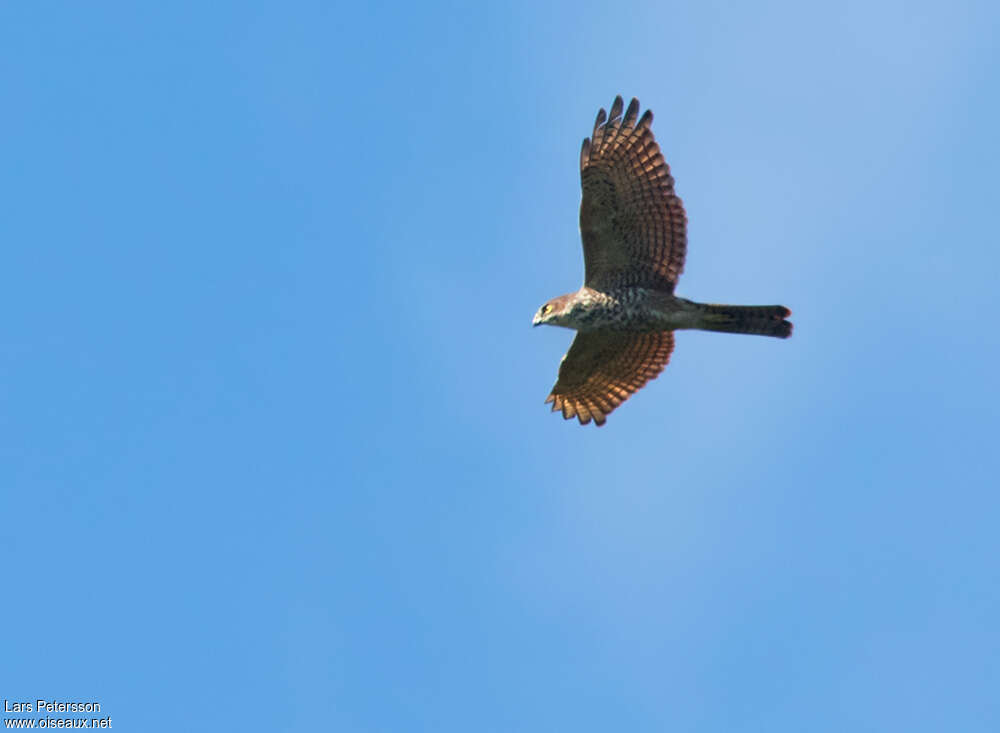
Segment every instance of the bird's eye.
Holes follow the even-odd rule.
[[[546,304],[542,307],[541,312],[543,315],[547,313],[551,310],[551,305]]]

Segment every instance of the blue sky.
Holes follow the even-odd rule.
[[[990,3],[646,3],[623,10],[609,3],[34,3],[0,7],[2,313],[0,421],[4,635],[0,697],[99,701],[118,730],[554,731],[996,731],[1000,725],[1000,637],[997,276],[998,10]],[[690,218],[688,264],[678,294],[712,302],[787,304],[794,311],[792,340],[682,332],[668,370],[597,429],[565,422],[542,405],[572,334],[529,326],[539,304],[580,284],[578,149],[598,110],[620,93],[647,106]]]

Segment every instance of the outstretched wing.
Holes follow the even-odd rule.
[[[673,332],[622,332],[601,330],[577,334],[569,350],[561,362],[558,379],[545,403],[553,402],[553,411],[561,410],[565,419],[578,418],[581,424],[587,424],[593,419],[598,426],[605,424],[606,416],[649,381],[657,377],[668,363],[674,344]]]
[[[633,286],[654,288],[672,292],[683,268],[686,250],[686,217],[682,202],[675,194],[669,169],[651,130],[652,112],[647,110],[636,123],[640,102],[633,98],[622,118],[623,100],[617,96],[607,119],[603,107],[598,113],[592,137],[584,140],[580,158],[582,190],[580,221],[585,263],[585,285],[600,290]]]

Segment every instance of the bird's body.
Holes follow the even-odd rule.
[[[683,268],[686,251],[686,216],[680,199],[675,195],[669,169],[651,132],[652,113],[648,111],[638,120],[639,102],[634,98],[622,117],[623,99],[616,97],[609,117],[600,109],[592,137],[584,140],[581,152],[582,199],[580,217],[586,273],[584,285],[578,291],[547,301],[534,317],[534,325],[559,325],[578,332],[560,367],[558,380],[547,400],[566,417],[602,425],[611,411],[663,370],[673,350],[675,330],[692,329],[765,335],[786,338],[791,334],[790,311],[782,306],[735,306],[704,304],[674,296],[674,286]]]
[[[661,291],[645,288],[627,288],[615,289],[604,292],[584,286],[576,292],[565,296],[565,309],[546,323],[574,329],[579,332],[599,331],[605,329],[616,331],[639,332],[681,329],[695,327],[698,312],[697,304]]]

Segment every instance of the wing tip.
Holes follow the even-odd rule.
[[[622,124],[623,129],[632,130],[638,117],[638,112],[640,104],[637,98],[633,97],[630,102],[625,114]]]
[[[614,100],[610,109],[609,115],[608,117],[610,125],[615,125],[620,118],[624,107],[623,99],[621,95],[617,95]]]
[[[607,121],[607,113],[604,107],[600,107],[595,120],[594,127],[595,131],[603,124]]]

